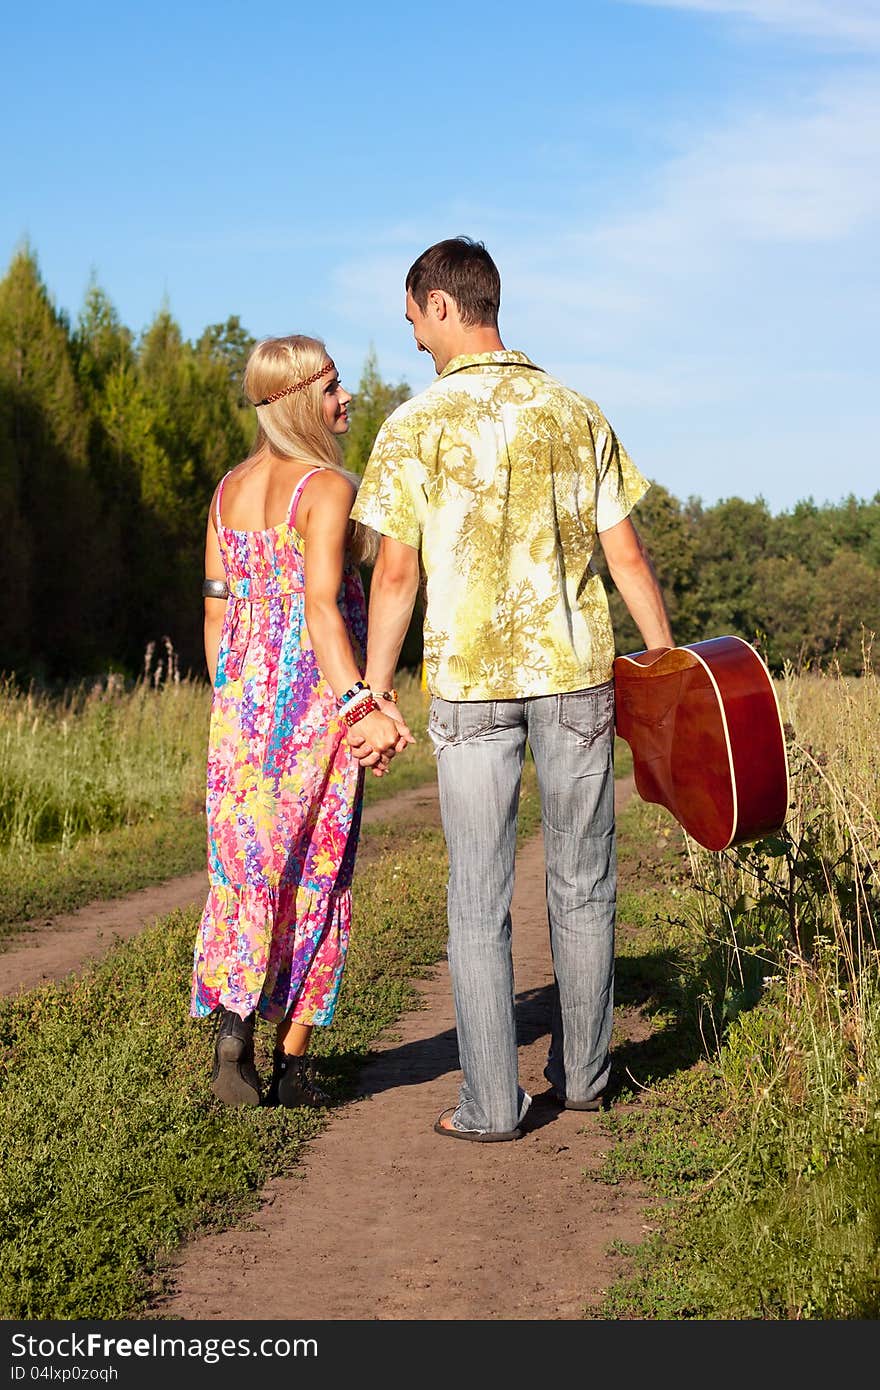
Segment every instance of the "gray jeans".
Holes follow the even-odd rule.
[[[534,757],[540,792],[545,855],[547,904],[554,979],[551,1036],[545,1076],[560,1095],[580,1102],[598,1097],[607,1083],[612,1022],[616,877],[613,764],[614,692],[612,682],[573,693],[491,702],[454,702],[433,698],[428,729],[437,753],[441,812],[449,860],[448,903],[448,958],[453,990],[462,1081],[454,1122],[458,1128],[495,1132],[512,1130],[525,1114],[532,1099],[518,1084],[510,910],[513,888],[518,798],[527,741]]]

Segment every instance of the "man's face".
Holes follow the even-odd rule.
[[[438,356],[442,351],[438,339],[438,324],[429,311],[424,314],[407,289],[405,317],[412,327],[415,341],[419,351],[427,351],[433,356],[436,371],[440,372],[445,364],[438,361]]]

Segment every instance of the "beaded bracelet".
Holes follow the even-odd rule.
[[[369,687],[364,680],[358,680],[354,685],[339,698],[338,703],[340,708],[349,702],[356,696],[362,692],[369,690]]]
[[[380,710],[371,692],[366,700],[358,702],[356,706],[342,712],[341,716],[346,726],[350,728],[370,713]]]
[[[340,713],[346,714],[359,705],[369,699],[373,699],[373,692],[368,686],[365,689],[359,692],[353,697],[343,703],[340,707]]]
[[[389,690],[376,692],[379,698],[381,698],[391,702],[397,705],[399,701],[398,692],[393,689]]]

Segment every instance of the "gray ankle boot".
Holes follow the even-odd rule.
[[[256,1016],[253,1012],[244,1019],[232,1011],[223,1008],[216,1038],[212,1079],[212,1092],[223,1103],[232,1106],[258,1106],[261,1102],[260,1082],[254,1063],[254,1032]]]

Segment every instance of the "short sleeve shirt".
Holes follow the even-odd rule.
[[[611,679],[614,645],[605,588],[591,565],[597,534],[624,519],[650,486],[627,455],[598,406],[548,375],[521,353],[506,350],[453,358],[430,387],[396,409],[380,428],[351,515],[382,534],[420,550],[427,585],[423,651],[429,692],[450,700],[512,699],[578,690]]]

